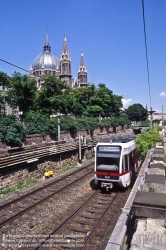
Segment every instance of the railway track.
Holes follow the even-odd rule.
[[[8,167],[13,167],[22,164],[29,163],[37,161],[42,158],[51,156],[55,154],[63,153],[69,151],[74,150],[78,148],[78,142],[70,142],[72,143],[67,143],[55,145],[47,146],[46,148],[44,147],[40,147],[34,148],[32,147],[30,151],[28,149],[28,152],[24,151],[19,152],[19,153],[3,157],[0,157],[0,170],[4,170]],[[84,148],[88,147],[86,146],[82,147]]]
[[[66,152],[78,149],[79,145],[78,141],[73,141],[75,142],[66,142],[59,144],[57,144],[57,142],[51,144],[45,145],[32,145],[29,147],[22,148],[22,151],[15,153],[11,153],[7,155],[9,156],[4,156],[0,154],[0,171],[5,171],[7,167],[8,168],[15,167],[22,164],[30,163],[39,161],[40,159],[52,156],[56,154],[60,154]],[[97,142],[98,142],[99,138],[97,139],[91,139],[87,145],[86,146],[82,145],[82,149],[85,149],[89,147],[93,147],[96,146]],[[113,138],[118,138],[120,137],[118,134],[113,136]]]
[[[79,207],[62,222],[58,227],[54,228],[52,232],[48,234],[46,238],[41,241],[33,250],[43,249],[54,249],[58,250],[63,249],[89,249],[87,250],[95,249],[99,249],[98,245],[102,241],[97,238],[103,236],[106,230],[101,224],[105,218],[106,222],[103,223],[107,226],[109,219],[108,215],[110,211],[113,215],[112,209],[117,199],[120,195],[120,192],[116,193],[108,193],[104,194],[99,191],[93,191],[92,195],[85,201],[84,201],[80,207]]]
[[[56,180],[41,187],[36,190],[34,190],[25,195],[18,198],[2,205],[0,207],[0,228],[10,222],[22,215],[26,212],[34,208],[38,205],[44,202],[50,198],[54,195],[67,188],[79,180],[93,172],[93,162],[91,162],[86,165],[85,166],[78,169],[74,172],[69,174],[58,180]]]

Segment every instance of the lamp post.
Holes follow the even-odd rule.
[[[164,122],[163,109],[163,104],[162,106],[162,126],[164,126]]]
[[[57,115],[58,117],[58,142],[60,142],[60,113],[58,111]]]
[[[153,117],[152,116],[155,111],[152,110],[152,106],[150,109],[151,110],[147,112],[150,114],[150,125],[152,129],[152,121]]]
[[[23,114],[23,112],[21,111],[19,111],[19,120],[21,123],[22,119],[20,119]]]
[[[98,117],[99,121],[99,124],[101,124],[102,118],[100,113],[99,115],[99,119]]]

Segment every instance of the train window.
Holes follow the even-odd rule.
[[[105,170],[109,171],[107,170],[118,172],[119,170],[119,158],[103,157],[97,157],[96,166],[99,171],[99,169],[101,170]]]

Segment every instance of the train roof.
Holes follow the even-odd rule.
[[[112,142],[111,143],[126,143],[134,140],[137,136],[138,135],[129,135],[131,136],[126,136],[118,138],[113,139],[111,140]],[[99,143],[110,143],[110,140],[111,139],[104,139]]]

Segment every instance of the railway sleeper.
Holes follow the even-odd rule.
[[[89,232],[89,229],[77,227],[75,226],[69,226],[71,225],[67,226],[68,229],[72,229],[74,231],[78,232],[82,232],[86,233]]]

